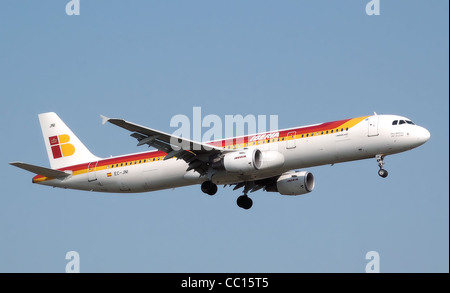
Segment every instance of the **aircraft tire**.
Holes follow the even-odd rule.
[[[202,192],[203,192],[209,195],[215,195],[218,189],[217,185],[211,181],[205,181],[201,184],[201,188]]]
[[[387,171],[384,169],[379,169],[378,174],[380,177],[385,178],[388,176],[388,171]]]
[[[237,198],[237,205],[242,208],[245,209],[250,209],[252,207],[253,203],[252,199],[250,198],[246,195],[242,195]]]

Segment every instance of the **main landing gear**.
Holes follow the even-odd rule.
[[[253,203],[252,199],[247,196],[247,194],[246,194],[239,196],[237,199],[237,205],[242,208],[245,209],[250,209],[252,207]]]
[[[253,204],[253,203],[252,199],[248,197],[247,193],[251,190],[253,190],[255,186],[255,183],[251,181],[249,182],[243,182],[239,184],[238,183],[234,189],[244,186],[243,195],[239,196],[237,199],[237,204],[239,207],[247,210],[251,208]]]
[[[237,205],[242,208],[247,210],[251,208],[253,204],[253,202],[251,198],[249,198],[247,194],[249,191],[253,186],[252,184],[248,183],[245,186],[244,190],[244,194],[238,197],[237,200]],[[201,184],[201,188],[202,192],[203,192],[212,196],[212,195],[216,194],[217,190],[218,189],[216,184],[211,181],[205,181]],[[240,187],[241,187],[245,184],[241,183]]]
[[[376,159],[378,163],[378,165],[380,169],[378,171],[378,175],[383,178],[386,178],[388,175],[388,170],[387,172],[384,168],[383,170],[384,162],[384,157],[386,156],[379,154],[381,155],[376,155]]]
[[[212,195],[216,194],[218,188],[216,184],[211,181],[204,181],[201,185],[201,191],[205,193],[212,196]]]

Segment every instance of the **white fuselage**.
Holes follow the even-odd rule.
[[[234,145],[230,148],[238,150],[256,148],[262,151],[270,150],[280,152],[284,157],[284,165],[276,169],[243,174],[218,170],[214,170],[202,176],[194,170],[186,171],[189,165],[185,161],[174,158],[163,160],[164,153],[155,157],[156,151],[110,158],[75,166],[63,168],[65,172],[74,172],[71,176],[61,179],[42,178],[33,182],[40,184],[64,188],[120,193],[145,192],[197,184],[209,179],[216,184],[228,184],[261,179],[276,176],[290,170],[364,159],[373,158],[377,155],[384,156],[406,151],[419,146],[427,141],[431,135],[425,128],[412,124],[405,123],[393,125],[393,120],[406,121],[408,118],[392,115],[374,115],[361,118],[359,122],[346,129],[326,133],[322,131],[301,136],[300,132],[301,128],[295,128],[292,139],[274,140],[270,139],[242,145]]]

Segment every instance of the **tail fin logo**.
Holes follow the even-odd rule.
[[[70,136],[66,134],[62,134],[64,135],[61,135],[49,137],[50,146],[52,151],[53,157],[55,159],[56,159],[73,155],[75,152],[75,148],[72,144],[68,143],[70,140]]]

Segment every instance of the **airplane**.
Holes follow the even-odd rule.
[[[378,175],[384,178],[388,176],[388,172],[384,169],[384,160],[386,156],[410,150],[423,144],[430,139],[430,131],[413,123],[410,119],[396,115],[373,115],[261,133],[207,142],[198,142],[185,138],[176,136],[120,119],[101,116],[103,124],[109,123],[128,130],[138,142],[137,146],[147,145],[156,149],[149,151],[106,158],[100,158],[92,154],[88,149],[59,117],[56,113],[50,112],[38,115],[51,168],[43,167],[20,162],[11,162],[10,164],[36,174],[32,179],[32,183],[62,188],[111,193],[139,193],[199,184],[203,193],[214,195],[217,191],[219,185],[234,186],[233,190],[243,188],[243,194],[237,198],[237,205],[244,209],[250,209],[254,203],[247,193],[262,189],[268,192],[275,192],[289,196],[302,195],[313,191],[315,184],[314,174],[303,169],[318,166],[374,158],[378,164]]]

